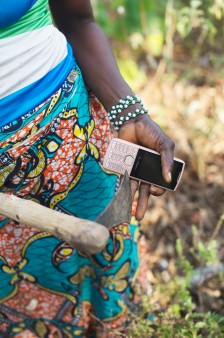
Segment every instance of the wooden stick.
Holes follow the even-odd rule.
[[[95,222],[67,215],[50,209],[32,201],[19,198],[13,195],[8,195],[0,192],[0,214],[24,224],[50,233],[56,237],[62,239],[78,250],[88,254],[93,254],[99,252],[104,248],[109,237],[109,231],[103,226]]]

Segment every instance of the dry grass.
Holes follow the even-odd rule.
[[[175,155],[186,161],[186,169],[181,184],[175,193],[169,192],[160,198],[151,198],[143,223],[148,245],[148,254],[147,258],[149,270],[147,277],[152,286],[161,283],[166,283],[177,274],[175,245],[177,238],[181,238],[184,245],[184,251],[193,265],[198,266],[189,251],[193,244],[192,231],[192,223],[198,228],[198,240],[205,242],[212,238],[216,239],[221,263],[224,259],[224,225],[220,218],[224,211],[224,138],[223,134],[224,128],[224,83],[216,77],[211,80],[207,74],[203,74],[203,82],[200,76],[193,74],[189,80],[178,79],[175,75],[160,74],[151,77],[140,94],[151,111],[151,115],[156,122],[160,124],[165,131],[175,142],[176,146]],[[196,295],[196,303],[200,311],[213,311],[224,314],[224,285],[213,279],[204,283]],[[158,294],[154,303],[159,302],[160,308],[165,310],[168,301],[163,301]]]

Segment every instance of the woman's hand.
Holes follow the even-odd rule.
[[[148,115],[141,115],[133,119],[128,121],[123,124],[118,133],[118,137],[125,140],[154,150],[160,153],[161,155],[163,177],[168,184],[172,179],[171,175],[173,163],[174,142],[167,136],[164,133],[156,123],[152,121]],[[138,189],[139,193],[136,214],[136,219],[140,220],[143,218],[146,211],[150,194],[157,196],[164,194],[165,190],[161,188],[141,182],[140,185],[137,180],[131,179],[131,184],[132,194],[133,198]]]

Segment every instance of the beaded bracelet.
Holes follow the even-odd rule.
[[[127,113],[126,115],[122,116],[116,121],[114,123],[114,127],[117,132],[123,124],[127,121],[136,117],[143,114],[148,114],[149,112],[148,110],[142,107],[141,109],[136,109],[135,111]]]
[[[112,124],[114,124],[116,118],[122,111],[123,110],[137,103],[141,104],[142,108],[143,106],[141,99],[136,96],[133,95],[133,96],[128,95],[128,96],[124,98],[119,100],[116,105],[112,106],[111,110],[107,112],[108,117]]]
[[[136,96],[132,95],[133,96],[129,95],[128,96],[124,98],[119,100],[116,105],[112,106],[111,110],[107,113],[108,117],[110,121],[114,126],[115,130],[119,130],[122,125],[127,121],[136,117],[139,115],[143,114],[147,114],[150,112],[146,109],[145,109],[141,100],[141,99]],[[132,105],[136,105],[134,104],[139,103],[141,106],[141,108],[136,110],[132,112],[128,112],[128,113],[120,117],[116,120],[117,118],[122,112],[124,110]]]

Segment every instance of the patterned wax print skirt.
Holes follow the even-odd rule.
[[[75,250],[65,242],[49,234],[0,216],[0,337],[32,338],[37,337],[104,337],[94,331],[105,324],[112,336],[124,325],[135,298],[136,273],[138,268],[138,251],[137,246],[138,226],[123,224],[110,230],[110,238],[105,249],[100,253],[88,257]],[[118,183],[118,177],[102,168],[102,162],[111,134],[105,111],[97,100],[87,92],[79,68],[74,68],[57,92],[42,104],[15,121],[1,128],[0,133],[0,192],[11,194],[36,202],[60,212],[87,219],[94,220],[104,209],[113,198]]]

